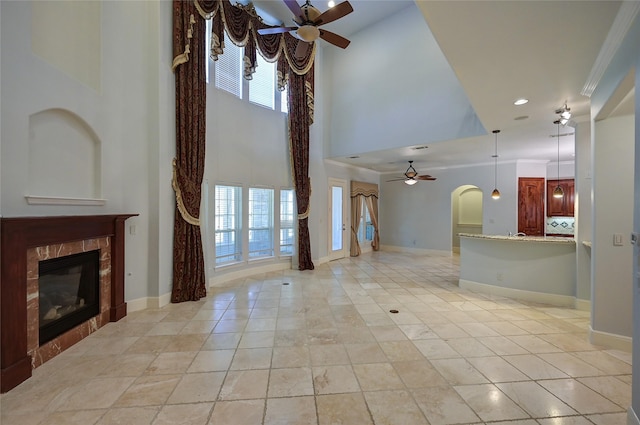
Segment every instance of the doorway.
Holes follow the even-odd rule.
[[[348,253],[348,246],[346,236],[346,232],[348,221],[348,196],[347,181],[339,179],[330,178],[328,183],[329,189],[328,197],[329,201],[328,228],[329,234],[328,240],[329,256],[329,261],[340,259],[346,257]]]
[[[460,239],[458,235],[460,233],[482,234],[483,230],[482,221],[483,223],[483,214],[482,207],[483,195],[481,189],[472,185],[464,185],[455,189],[452,193],[452,252],[456,253],[460,253]]]

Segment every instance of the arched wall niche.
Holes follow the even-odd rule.
[[[102,201],[101,166],[101,141],[91,127],[80,117],[69,110],[54,108],[38,112],[29,117],[28,182],[28,192],[27,199],[29,203],[79,203],[73,201]]]

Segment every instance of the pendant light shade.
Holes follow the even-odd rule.
[[[553,192],[553,197],[556,198],[561,198],[564,196],[564,192],[561,186],[557,185]]]
[[[558,125],[557,126],[557,175],[558,183],[553,192],[553,198],[563,198],[564,194],[564,190],[560,185],[560,177],[559,173],[560,173],[559,169],[560,165],[559,163],[560,149],[560,128],[561,120],[557,120],[553,123]]]
[[[494,189],[491,195],[492,199],[496,200],[500,198],[500,192],[497,188],[497,166],[498,150],[497,145],[498,147],[498,133],[500,133],[500,130],[493,130],[493,132],[495,136],[495,151],[494,155],[492,155],[494,159]]]

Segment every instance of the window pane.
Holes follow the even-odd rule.
[[[342,214],[342,187],[336,186],[332,186],[331,191],[332,189],[332,250],[335,251],[343,249],[342,236],[343,231]]]
[[[280,191],[280,254],[287,255],[293,255],[294,233],[294,189],[284,189]]]
[[[249,212],[248,216],[249,222],[249,257],[253,258],[267,256],[273,256],[274,251],[273,228],[273,189],[249,188]]]
[[[225,186],[215,185],[215,254],[216,264],[220,264],[239,261],[242,259],[242,237],[240,221],[241,213],[241,188],[233,186]]]
[[[215,83],[217,88],[227,91],[242,99],[242,66],[243,48],[236,46],[231,41],[226,41],[224,49],[224,53],[220,55],[215,63]]]
[[[284,90],[280,92],[281,97],[280,108],[281,112],[288,113],[288,90],[286,86]]]
[[[256,70],[249,83],[249,100],[254,103],[264,106],[271,109],[275,109],[275,63],[270,63],[265,61],[259,53],[256,62]]]

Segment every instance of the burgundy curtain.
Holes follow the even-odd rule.
[[[310,179],[308,175],[309,165],[309,127],[311,123],[311,117],[308,106],[307,79],[313,79],[313,67],[308,75],[299,75],[292,72],[289,76],[289,88],[288,97],[290,150],[293,176],[296,194],[298,217],[298,270],[314,270],[311,254],[308,221],[311,188]]]
[[[174,30],[173,35],[174,67],[176,91],[176,155],[174,162],[173,186],[176,194],[176,205],[174,225],[173,272],[172,302],[194,301],[206,296],[205,268],[199,218],[200,214],[201,187],[205,162],[205,124],[206,88],[204,55],[205,37],[205,22],[200,16],[193,1],[184,1],[174,0],[173,5]]]

